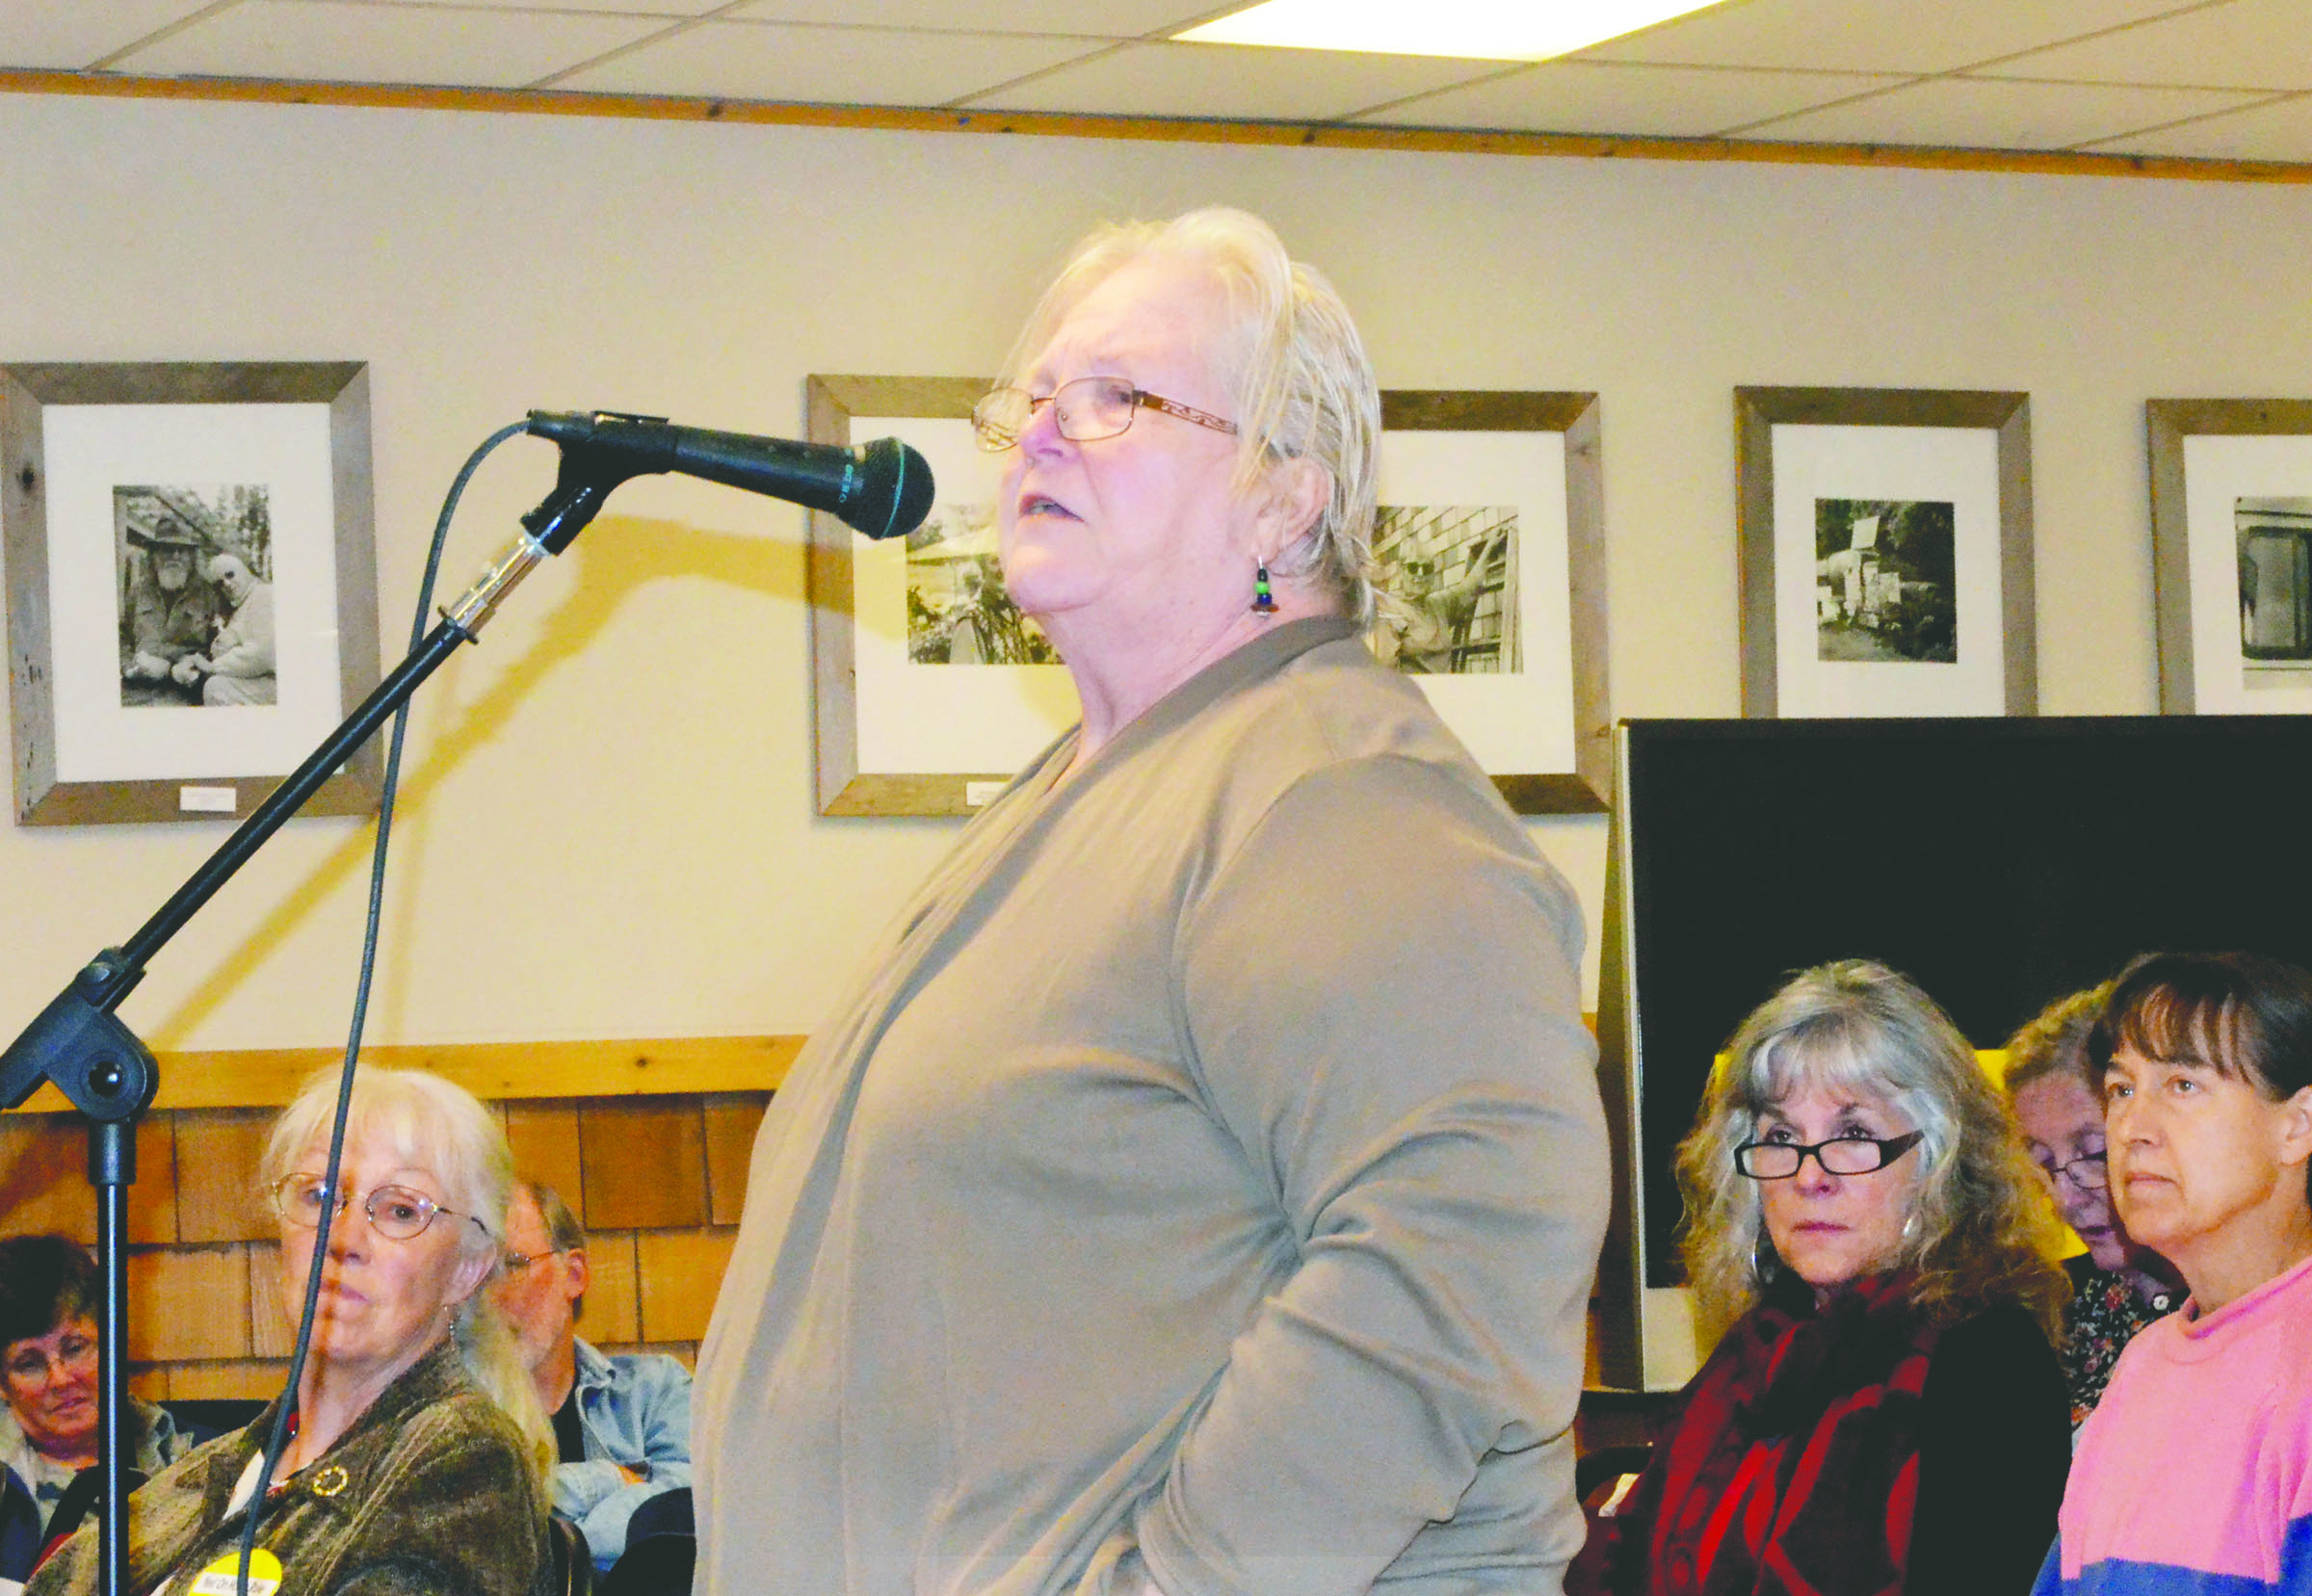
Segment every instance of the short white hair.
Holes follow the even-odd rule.
[[[1293,260],[1269,223],[1242,210],[1212,206],[1166,222],[1105,224],[1081,240],[1040,299],[1008,358],[1002,382],[1013,383],[1042,352],[1065,316],[1091,289],[1128,264],[1151,256],[1184,257],[1210,267],[1225,294],[1235,322],[1215,361],[1225,362],[1217,373],[1233,397],[1240,448],[1240,484],[1248,487],[1264,468],[1281,458],[1306,458],[1324,469],[1330,479],[1330,499],[1309,532],[1274,563],[1277,574],[1332,590],[1346,614],[1365,624],[1373,613],[1372,552],[1380,415],[1379,386],[1356,327],[1338,293],[1316,268]]]

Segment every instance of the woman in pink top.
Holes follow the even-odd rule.
[[[2149,955],[2124,972],[2089,1041],[2089,1067],[2104,1086],[2111,1190],[2128,1233],[2176,1266],[2193,1294],[2182,1309],[2141,1331],[2124,1351],[2100,1404],[2086,1423],[2039,1591],[2125,1596],[2214,1591],[2312,1593],[2312,975],[2272,958],[2230,954]]]

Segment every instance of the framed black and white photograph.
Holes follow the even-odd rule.
[[[2162,712],[2172,714],[2312,714],[2312,400],[2154,400],[2146,403]]]
[[[1736,394],[1744,714],[1751,717],[1820,718],[2031,714],[2036,710],[2035,594],[2032,557],[2028,395],[1973,391],[1741,387]]]
[[[1417,681],[1515,807],[1526,813],[1602,811],[1612,785],[1597,398],[1591,394],[1488,392],[1386,392],[1376,548],[1376,654]],[[938,488],[932,515],[905,543],[868,540],[830,516],[812,515],[810,565],[819,807],[824,814],[970,814],[1078,716],[1072,685],[1048,640],[1005,595],[990,510],[1000,459],[972,443],[968,412],[987,384],[968,379],[817,376],[808,382],[808,427],[813,441],[852,444],[895,435],[924,454]]]
[[[336,725],[379,679],[366,366],[352,363],[18,364],[0,367],[0,449],[7,474],[0,513],[7,580],[16,819],[26,825],[208,819],[245,815]],[[305,814],[367,813],[377,802],[381,761],[374,746],[353,759],[305,807]]]

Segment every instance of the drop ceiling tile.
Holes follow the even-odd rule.
[[[2228,92],[2024,83],[2006,79],[1937,79],[1745,129],[1746,136],[1776,140],[2030,149],[2062,148],[2251,101],[2253,96]]]
[[[1855,74],[1779,72],[1624,65],[1568,61],[1546,64],[1511,76],[1446,90],[1357,119],[1398,125],[1669,137],[1701,137],[1902,82],[1900,78]]]
[[[0,65],[25,69],[80,69],[202,8],[209,0],[116,0],[99,6],[87,0],[8,0],[0,6]]]
[[[510,12],[577,12],[677,17],[698,16],[726,4],[728,0],[366,0],[372,4],[411,6],[454,10],[481,10]]]
[[[246,0],[158,42],[131,52],[114,65],[124,72],[503,88],[525,85],[668,26],[668,19],[539,13],[527,14],[349,3],[338,0]]]
[[[1951,70],[2178,10],[2185,0],[1736,0],[1618,40],[1606,41],[1582,54],[1589,59],[1669,64],[1920,74]]]
[[[2159,131],[2124,135],[2087,146],[2100,152],[2247,161],[2269,161],[2312,164],[2312,96],[2299,96],[2233,112]]]
[[[727,14],[746,19],[1010,33],[1036,33],[1118,39],[1172,34],[1242,6],[1207,0],[751,0]]]
[[[1237,119],[1332,120],[1374,106],[1503,70],[1503,63],[1246,46],[1167,43],[1128,44],[1038,78],[989,94],[973,103],[994,109]]]
[[[653,93],[828,104],[936,106],[1104,47],[1096,41],[711,20],[563,79],[555,87],[581,91]]]
[[[2290,90],[2312,89],[2312,9],[2301,0],[2230,0],[2226,3],[2001,62],[1989,74],[2081,82]]]

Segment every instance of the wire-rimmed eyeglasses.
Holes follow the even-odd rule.
[[[2068,1178],[2077,1190],[2088,1192],[2100,1192],[2109,1189],[2108,1155],[2105,1151],[2084,1155],[2062,1164],[2039,1163],[2039,1166],[2052,1183],[2060,1178]]]
[[[537,1253],[526,1253],[515,1251],[508,1251],[502,1255],[501,1262],[503,1272],[510,1276],[521,1272],[550,1257],[559,1256],[575,1249],[550,1246]]]
[[[406,1187],[388,1184],[376,1187],[362,1197],[362,1207],[372,1228],[388,1240],[410,1241],[425,1232],[437,1215],[465,1218],[487,1234],[487,1228],[479,1217],[451,1211],[425,1194]],[[323,1175],[294,1172],[274,1183],[272,1192],[276,1209],[287,1222],[302,1230],[317,1227],[327,1200],[328,1185]],[[341,1219],[355,1193],[339,1192],[333,1207]]]
[[[997,453],[1014,446],[1040,407],[1052,405],[1060,437],[1083,443],[1114,437],[1128,431],[1139,408],[1155,410],[1232,436],[1239,431],[1235,423],[1142,389],[1120,377],[1089,376],[1060,384],[1051,395],[1038,397],[1017,386],[994,387],[974,406],[970,422],[980,448]]]
[[[1839,1137],[1811,1144],[1773,1141],[1752,1141],[1736,1148],[1734,1157],[1739,1172],[1754,1180],[1776,1180],[1796,1177],[1807,1156],[1813,1156],[1825,1173],[1845,1176],[1870,1173],[1890,1164],[1923,1140],[1925,1133],[1915,1130],[1891,1138],[1877,1138],[1855,1136]]]

